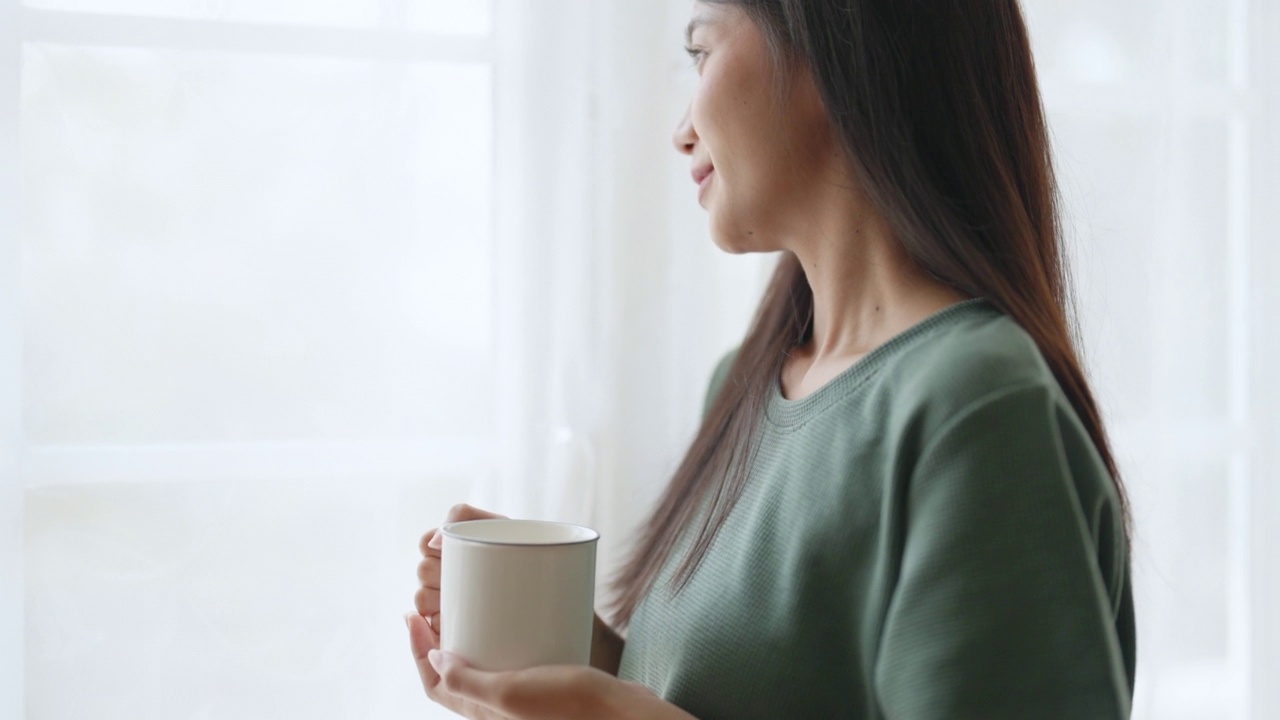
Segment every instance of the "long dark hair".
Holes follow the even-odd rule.
[[[1101,417],[1076,350],[1076,329],[1061,238],[1057,195],[1046,125],[1026,26],[1017,0],[712,0],[742,7],[765,35],[778,70],[805,69],[812,74],[832,126],[843,145],[853,176],[887,221],[908,255],[925,271],[966,297],[984,297],[1029,333],[1095,445],[1116,485],[1128,535],[1129,507]],[[807,341],[812,331],[813,294],[796,256],[784,253],[720,392],[709,407],[697,435],[643,529],[629,559],[614,580],[614,623],[625,628],[687,527],[700,511],[705,511],[698,534],[672,581],[677,591],[687,583],[744,488],[762,407],[789,350]]]

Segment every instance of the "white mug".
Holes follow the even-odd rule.
[[[593,626],[597,532],[585,527],[561,523],[527,520],[492,519],[450,523],[442,526],[440,647],[461,657],[478,669],[493,671],[515,670],[544,665],[589,664]]]

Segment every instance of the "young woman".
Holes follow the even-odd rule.
[[[1136,662],[1124,494],[1098,411],[1073,344],[1048,139],[1025,26],[1016,0],[741,0],[695,3],[688,41],[700,82],[674,143],[690,160],[715,243],[729,253],[783,251],[777,271],[745,340],[717,366],[698,433],[617,579],[618,601],[610,624],[597,617],[592,668],[544,668],[512,673],[482,673],[433,649],[437,638],[439,547],[434,530],[424,537],[417,612],[408,617],[411,640],[429,697],[472,718],[860,718],[1127,718]],[[488,515],[459,506],[449,520]]]

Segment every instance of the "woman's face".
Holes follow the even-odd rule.
[[[694,182],[702,181],[698,189],[699,203],[708,211],[712,238],[723,250],[735,253],[784,249],[792,235],[802,228],[816,194],[816,183],[830,183],[829,171],[839,156],[821,100],[809,73],[796,69],[779,78],[764,36],[753,20],[738,5],[696,2],[690,27],[689,47],[699,79],[693,98],[672,139],[679,151],[691,157]],[[786,104],[778,108],[776,100],[779,81],[789,87]]]

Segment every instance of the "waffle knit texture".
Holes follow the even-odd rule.
[[[1117,494],[1100,456],[1030,337],[1014,322],[980,298],[953,305],[897,336],[803,399],[786,400],[775,381],[771,388],[746,489],[689,584],[674,597],[666,585],[692,539],[687,534],[632,619],[618,677],[644,684],[701,720],[777,720],[781,718],[929,720],[1127,719],[1135,673],[1135,629],[1127,550]],[[708,408],[730,370],[732,352],[717,365],[706,399]]]

